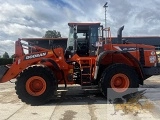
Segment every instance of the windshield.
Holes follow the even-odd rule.
[[[67,42],[67,49],[69,46],[73,46],[74,48],[74,28],[72,27],[70,27],[69,36]]]

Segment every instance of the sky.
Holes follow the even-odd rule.
[[[68,37],[68,22],[100,22],[103,26],[105,22],[105,11],[103,5],[108,1],[107,14],[107,27],[110,27],[111,29],[112,36],[116,36],[118,28],[124,25],[123,36],[160,36],[160,14],[159,16],[160,10],[160,1],[158,0],[99,0],[4,0],[0,0],[0,56],[6,51],[10,55],[14,54],[14,43],[18,38],[43,37],[47,30],[56,30],[61,32],[62,37]]]

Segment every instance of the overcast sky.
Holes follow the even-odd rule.
[[[30,37],[40,37],[44,36],[46,30],[55,30],[60,31],[63,37],[67,37],[68,33],[68,22],[101,22],[104,26],[104,10],[103,5],[105,4],[106,0],[4,0],[0,0],[0,55],[2,55],[6,50],[10,55],[14,54],[14,41],[19,38]],[[155,36],[159,36],[160,32],[160,0],[107,0],[108,6],[107,11],[107,26],[111,27],[112,36],[116,36],[118,28],[124,25],[125,27],[123,32],[123,36],[148,36],[150,35]]]

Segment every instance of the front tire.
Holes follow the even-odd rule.
[[[15,87],[16,93],[21,100],[27,104],[36,105],[40,105],[45,103],[51,99],[54,94],[54,93],[57,89],[57,83],[52,71],[47,67],[45,66],[30,66],[21,73],[17,79],[16,83],[14,84],[16,85]]]
[[[121,97],[127,94],[133,93],[133,92],[137,91],[139,84],[138,80],[139,82],[138,76],[135,71],[134,69],[127,65],[118,63],[120,64],[115,64],[108,67],[105,70],[102,74],[101,81],[100,79],[101,84],[101,88],[102,94],[106,97],[110,99],[113,99]]]

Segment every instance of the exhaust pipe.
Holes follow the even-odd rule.
[[[117,34],[117,38],[118,40],[117,39],[118,44],[122,44],[122,31],[124,28],[124,26],[123,26],[119,28]]]

